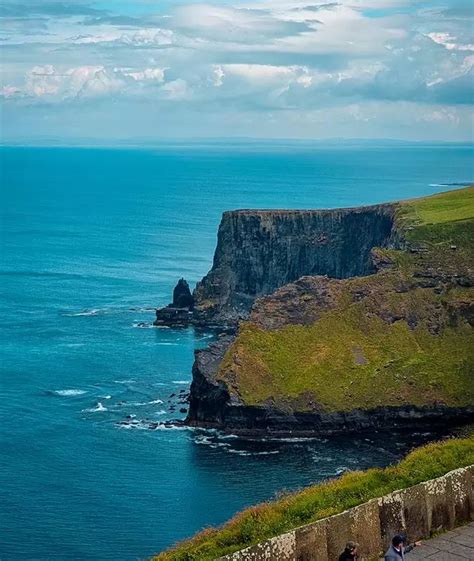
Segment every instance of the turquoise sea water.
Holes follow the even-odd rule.
[[[430,194],[447,188],[438,185],[473,180],[473,147],[457,145],[359,145],[325,147],[307,144],[234,146],[180,146],[140,149],[38,148],[1,148],[1,320],[2,353],[0,383],[0,555],[1,561],[129,561],[142,559],[209,524],[220,523],[245,506],[274,496],[279,490],[296,488],[352,469],[391,463],[410,447],[431,437],[419,434],[390,441],[383,435],[311,440],[250,442],[202,431],[126,428],[117,424],[128,415],[155,421],[185,416],[169,407],[190,383],[193,349],[212,341],[213,333],[151,328],[154,307],[168,303],[174,282],[184,275],[192,285],[210,269],[220,215],[225,210],[244,207],[277,208],[307,208],[357,205]]]

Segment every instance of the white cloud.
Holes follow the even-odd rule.
[[[114,104],[96,102],[95,107],[108,112],[118,103],[143,105],[149,102],[149,111],[158,121],[175,113],[177,122],[184,110],[197,119],[204,115],[215,123],[226,123],[240,115],[251,133],[255,130],[253,115],[265,115],[270,124],[286,117],[279,134],[285,135],[285,126],[309,119],[332,118],[354,124],[351,136],[358,136],[358,127],[373,125],[383,129],[384,115],[388,127],[392,127],[401,104],[410,104],[410,119],[398,118],[403,127],[419,127],[420,122],[435,126],[464,127],[461,116],[472,99],[473,40],[471,23],[466,15],[449,17],[449,9],[437,1],[399,0],[240,0],[195,4],[191,0],[172,4],[166,14],[151,2],[141,4],[149,7],[149,13],[132,17],[120,11],[122,3],[107,12],[72,15],[67,4],[61,4],[61,14],[43,15],[40,26],[26,18],[20,26],[10,21],[2,38],[4,71],[0,81],[0,95],[6,100],[5,111],[31,106],[39,113],[50,111],[42,101],[70,106],[77,100],[87,99],[91,108],[95,100],[114,98]],[[414,118],[417,103],[420,108],[420,120]],[[90,127],[95,128],[95,120],[90,118]]]
[[[293,81],[297,81],[302,79],[301,83],[307,83],[305,78],[308,78],[308,69],[303,66],[284,66],[253,64],[227,64],[219,66],[221,80],[222,82],[225,76],[235,76],[254,84],[273,85],[281,85]]]
[[[71,38],[71,41],[76,44],[95,44],[120,43],[124,45],[135,47],[151,47],[172,45],[174,41],[174,34],[172,30],[159,28],[145,28],[137,31],[124,32],[120,30],[110,29],[98,34],[81,35]]]
[[[63,100],[81,97],[95,97],[118,91],[124,83],[112,73],[108,72],[103,66],[80,66],[62,70],[48,64],[43,66],[35,66],[27,73],[23,87],[18,88],[22,94],[36,98],[45,98],[53,100]]]
[[[124,93],[137,94],[137,87],[146,86],[150,84],[160,84],[164,82],[165,69],[156,67],[138,70],[130,68],[118,68],[108,69],[103,66],[81,66],[62,69],[49,64],[42,66],[35,66],[27,72],[22,85],[6,85],[0,91],[0,95],[6,98],[19,97],[37,99],[42,99],[46,101],[57,102],[82,98],[92,98],[105,96],[111,94]]]
[[[474,51],[474,44],[463,44],[458,42],[457,38],[453,36],[447,32],[431,32],[426,34],[431,40],[438,44],[443,45],[446,49],[450,50],[469,51]]]
[[[170,24],[189,36],[209,40],[237,43],[248,43],[288,36],[306,30],[306,25],[281,18],[269,10],[255,10],[250,7],[246,8],[219,5],[215,4],[191,4],[176,7]]]
[[[21,95],[21,90],[15,86],[7,85],[8,86],[3,86],[0,90],[0,97],[9,98],[11,98],[15,96]]]
[[[180,100],[189,99],[192,94],[187,82],[182,79],[176,79],[165,84],[161,89],[167,99],[174,100]]]
[[[134,71],[131,69],[114,69],[115,72],[121,72],[125,76],[131,77],[134,80],[138,82],[143,81],[162,82],[164,81],[165,71],[167,69],[161,68],[146,68],[143,70],[138,71]]]

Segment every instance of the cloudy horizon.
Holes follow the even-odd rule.
[[[472,6],[464,0],[342,0],[338,2],[318,2],[289,0],[221,1],[215,4],[189,1],[114,0],[108,1],[6,0],[1,8],[2,77],[1,84],[3,142],[34,141],[43,138],[59,138],[66,142],[84,138],[113,142],[125,139],[208,138],[226,137],[323,139],[328,138],[392,138],[410,140],[472,141],[474,118],[472,109],[474,49]]]

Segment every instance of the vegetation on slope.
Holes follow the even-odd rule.
[[[424,325],[411,329],[405,320],[387,324],[375,315],[367,317],[363,305],[353,305],[342,311],[328,312],[312,326],[288,326],[278,331],[266,331],[247,323],[241,330],[239,338],[231,353],[231,360],[238,360],[238,391],[245,404],[255,405],[271,401],[282,408],[286,403],[298,411],[313,410],[314,403],[326,411],[349,411],[355,408],[370,409],[380,406],[442,404],[450,406],[464,406],[474,403],[474,341],[471,328],[467,324],[454,328],[447,327],[438,335],[432,335]],[[223,368],[237,369],[224,364]]]
[[[257,543],[305,524],[333,515],[377,497],[441,476],[454,469],[474,464],[474,436],[463,439],[454,439],[421,447],[410,454],[398,464],[384,469],[371,469],[364,472],[352,472],[325,483],[309,487],[299,492],[288,495],[277,501],[262,504],[243,511],[220,528],[207,529],[172,549],[155,557],[153,561],[209,561]]]
[[[459,221],[473,218],[474,204],[474,187],[470,187],[441,193],[431,196],[419,199],[415,199],[403,202],[401,211],[406,220],[417,225],[438,225],[444,223]]]
[[[299,306],[310,309],[313,301],[318,317],[309,325],[287,325],[273,331],[255,321],[242,324],[239,335],[221,365],[219,376],[246,405],[267,405],[295,411],[342,411],[404,405],[425,406],[442,405],[460,407],[474,404],[474,336],[470,324],[473,305],[470,271],[474,262],[474,187],[400,204],[397,221],[409,245],[405,251],[380,251],[380,255],[392,262],[392,269],[371,276],[340,281],[326,280],[325,290],[331,294],[331,304],[322,310],[319,297],[321,287],[299,296]],[[266,297],[260,317],[273,315],[281,303],[276,297]]]
[[[400,207],[398,213],[398,222],[409,242],[416,244],[420,244],[428,249],[428,260],[439,266],[445,266],[451,269],[458,266],[462,271],[467,266],[472,267],[474,259],[474,186],[439,194],[433,196],[404,202]]]

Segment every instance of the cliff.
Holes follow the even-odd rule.
[[[195,291],[196,306],[201,317],[214,318],[245,317],[235,338],[224,338],[207,350],[196,352],[188,424],[248,432],[262,431],[330,433],[392,426],[411,427],[426,423],[454,423],[474,418],[474,340],[472,330],[474,315],[474,187],[423,199],[359,209],[327,211],[242,211],[226,214],[221,225],[213,269]],[[298,279],[282,286],[282,281]]]
[[[278,211],[258,210],[241,210],[224,213],[218,232],[218,240],[212,269],[197,286],[194,293],[195,304],[194,319],[196,323],[231,324],[247,317],[256,298],[271,293],[280,287],[305,275],[326,275],[336,278],[345,278],[369,274],[375,270],[370,251],[375,247],[396,247],[397,239],[394,224],[395,205],[386,204],[352,209],[318,210],[282,210]]]

